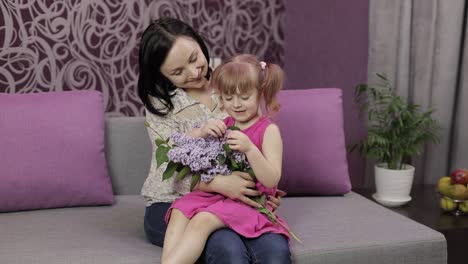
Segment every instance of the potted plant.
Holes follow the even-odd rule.
[[[378,83],[374,85],[360,84],[355,89],[355,101],[360,107],[361,113],[367,112],[368,132],[367,136],[358,142],[348,147],[350,153],[357,148],[361,154],[372,160],[376,161],[375,174],[376,192],[373,196],[379,203],[389,206],[396,206],[404,204],[411,200],[410,193],[413,181],[415,168],[409,164],[410,158],[421,154],[427,142],[438,143],[440,126],[432,117],[433,110],[421,111],[420,106],[409,102],[397,95],[395,90],[384,75],[376,73]]]

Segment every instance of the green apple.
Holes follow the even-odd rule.
[[[437,187],[438,192],[442,194],[442,195],[449,196],[450,194],[450,188],[449,188],[451,185],[451,179],[449,176],[445,176],[445,177],[440,178],[438,182]]]
[[[453,199],[460,200],[464,200],[468,199],[468,190],[466,186],[462,184],[454,184],[449,187],[449,197],[451,197]]]
[[[468,201],[466,201],[464,202],[459,205],[459,209],[464,213],[468,213]]]
[[[442,197],[440,200],[440,206],[442,210],[446,211],[450,211],[454,210],[457,206],[455,202],[451,199],[447,197]]]

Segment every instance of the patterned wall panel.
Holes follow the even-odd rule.
[[[206,40],[212,57],[224,59],[238,53],[252,53],[268,61],[282,64],[284,53],[283,21],[285,10],[282,0],[224,0],[127,0],[123,1],[113,0],[1,0],[0,5],[0,92],[9,93],[25,93],[90,89],[103,91],[107,116],[131,116],[143,114],[143,109],[136,92],[138,69],[137,61],[139,37],[151,19],[165,16],[177,17],[194,26]]]

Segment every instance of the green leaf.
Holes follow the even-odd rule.
[[[350,144],[346,146],[347,151],[348,153],[352,153],[358,146],[358,144]]]
[[[168,179],[172,177],[176,170],[178,166],[178,164],[171,161],[170,160],[166,168],[166,169],[163,173],[162,181],[163,179],[163,181]]]
[[[383,80],[387,80],[387,78],[385,77],[383,73],[376,73],[377,76]]]
[[[240,128],[237,128],[239,127],[233,125],[233,126],[228,127],[227,129],[235,131],[233,130],[240,130]]]
[[[225,164],[226,160],[226,156],[222,155],[218,156],[218,163],[221,165]]]
[[[259,202],[261,205],[265,206],[265,201],[266,197],[264,193],[263,195],[260,196]]]
[[[237,162],[239,172],[240,171],[244,171],[242,172],[246,171],[245,168],[245,164],[243,162],[239,162],[238,164]]]
[[[167,154],[168,152],[171,148],[168,146],[159,146],[156,151],[156,155],[155,156],[157,163],[157,168],[159,168],[163,163],[168,161],[169,160]]]
[[[186,166],[181,163],[177,163],[177,167],[175,171],[178,173]]]
[[[247,172],[252,178],[254,182],[258,182],[257,181],[256,177],[252,168],[248,168],[247,171]]]
[[[232,151],[229,146],[229,145],[225,143],[224,145],[223,143],[223,148],[226,152],[228,155],[232,152]]]
[[[176,179],[178,180],[182,180],[190,171],[190,167],[188,166],[184,166],[180,172],[176,175]]]
[[[197,174],[193,174],[192,176],[190,190],[192,191],[195,187],[200,181],[201,176],[200,175],[198,172]]]
[[[167,144],[167,142],[165,140],[158,138],[155,140],[156,145],[159,147],[162,145]]]
[[[233,157],[229,157],[231,162],[232,167],[236,170],[240,169],[239,168],[239,165],[238,165]]]

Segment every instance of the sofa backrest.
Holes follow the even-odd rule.
[[[144,125],[145,117],[106,117],[106,156],[108,168],[112,183],[114,194],[139,194],[144,181],[148,174],[151,158],[151,143]]]
[[[319,195],[339,195],[349,192],[351,188],[347,164],[343,123],[342,90],[334,88],[314,88],[316,89],[288,90],[281,91],[279,98],[282,105],[282,111],[274,118],[281,130],[284,147],[282,173],[282,178],[279,184],[279,188],[286,191],[290,196]],[[108,117],[106,121],[106,156],[114,194],[138,194],[148,173],[152,155],[151,143],[144,125],[145,117]]]

